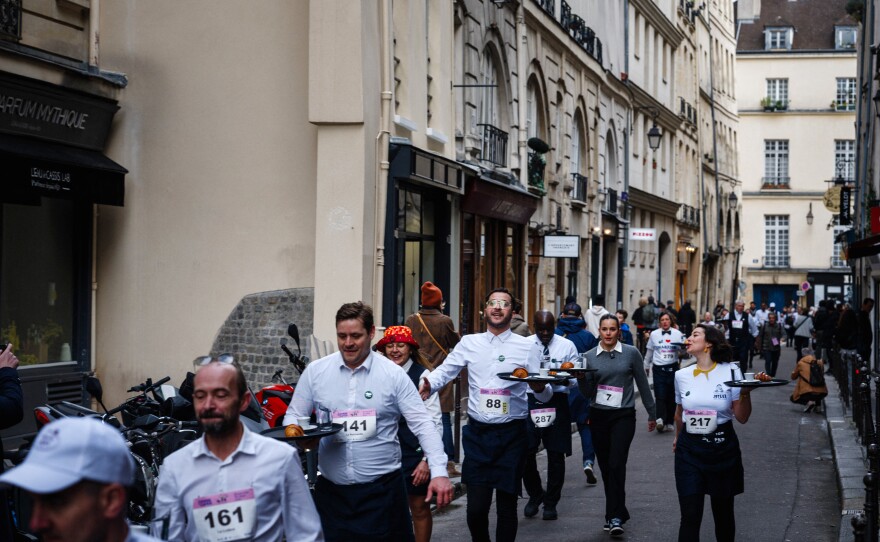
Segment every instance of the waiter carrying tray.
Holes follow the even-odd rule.
[[[450,502],[453,490],[447,474],[447,457],[443,450],[442,441],[411,379],[403,369],[387,358],[371,351],[370,344],[375,333],[372,309],[361,302],[343,304],[336,314],[336,327],[339,352],[310,363],[302,374],[285,417],[285,424],[295,423],[298,417],[309,416],[313,409],[321,413],[328,410],[336,423],[347,422],[337,435],[320,439],[319,468],[322,474],[316,485],[315,502],[327,542],[361,540],[396,542],[414,540],[408,500],[401,468],[401,450],[398,438],[399,421],[402,416],[417,438],[432,473],[425,501],[436,495],[438,508],[442,508]]]
[[[487,295],[484,313],[488,332],[466,335],[441,365],[422,381],[420,389],[423,399],[439,390],[467,367],[469,376],[468,424],[462,430],[462,441],[465,455],[462,482],[468,486],[467,521],[473,541],[490,541],[488,516],[494,490],[496,494],[497,517],[496,542],[515,541],[517,529],[517,498],[520,492],[527,441],[526,423],[529,413],[526,385],[497,378],[498,374],[524,368],[530,373],[538,373],[542,350],[534,340],[514,334],[510,330],[513,296],[506,288],[497,288]],[[552,386],[544,383],[527,382],[538,401],[549,402],[553,396]]]

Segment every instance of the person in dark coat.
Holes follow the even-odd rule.
[[[513,302],[513,315],[510,326],[511,331],[516,334],[520,335],[524,337],[528,337],[532,335],[530,328],[521,313],[523,308],[522,302],[514,297]]]
[[[872,348],[873,334],[870,318],[871,313],[874,307],[874,300],[871,298],[865,298],[858,315],[858,344],[857,349],[860,356],[866,361],[870,361]]]
[[[697,319],[696,314],[691,305],[690,300],[686,300],[680,309],[677,319],[680,329],[685,336],[689,336]]]
[[[858,317],[849,305],[847,304],[842,307],[833,335],[834,339],[842,350],[856,350],[859,327]]]
[[[17,370],[19,359],[13,354],[11,345],[7,345],[0,357],[0,429],[5,429],[14,426],[23,419],[23,394]],[[14,527],[8,504],[7,488],[0,488],[0,540],[13,540]],[[0,459],[0,475],[4,470],[4,462]],[[0,452],[3,451],[2,441],[0,441]]]

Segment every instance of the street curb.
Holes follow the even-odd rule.
[[[841,521],[839,527],[839,542],[853,542],[855,538],[852,529],[851,518],[864,510],[865,490],[863,479],[867,471],[866,452],[859,439],[857,430],[840,397],[840,389],[838,383],[832,374],[826,374],[826,383],[829,392],[824,404],[827,429],[832,449],[840,494]]]

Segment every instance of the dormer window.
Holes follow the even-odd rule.
[[[765,49],[770,50],[783,49],[787,50],[791,49],[793,34],[793,27],[769,27],[765,29]]]
[[[835,26],[835,49],[856,49],[856,42],[858,35],[856,26]]]

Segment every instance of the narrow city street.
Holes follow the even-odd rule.
[[[803,407],[789,402],[792,385],[755,390],[752,395],[754,409],[747,425],[735,424],[742,448],[746,475],[746,492],[736,498],[737,540],[766,541],[821,542],[837,540],[840,509],[835,470],[824,415],[803,412]],[[628,463],[627,502],[632,518],[626,525],[623,539],[631,541],[671,541],[677,539],[679,512],[673,472],[672,433],[647,433],[644,409],[638,403],[638,424]],[[604,498],[601,480],[594,486],[587,485],[582,471],[579,438],[573,441],[574,454],[567,460],[566,482],[556,521],[543,521],[540,515],[526,519],[521,515],[525,500],[520,500],[519,540],[548,539],[556,542],[610,540],[602,528],[604,521]],[[465,518],[466,496],[457,500],[445,511],[434,515],[434,540],[470,540]],[[795,362],[794,348],[784,348],[777,377],[788,378]],[[707,498],[701,540],[715,540],[712,517]],[[763,360],[756,358],[756,371],[763,369]],[[545,468],[544,454],[539,454],[539,468]],[[494,507],[490,531],[494,539]]]

